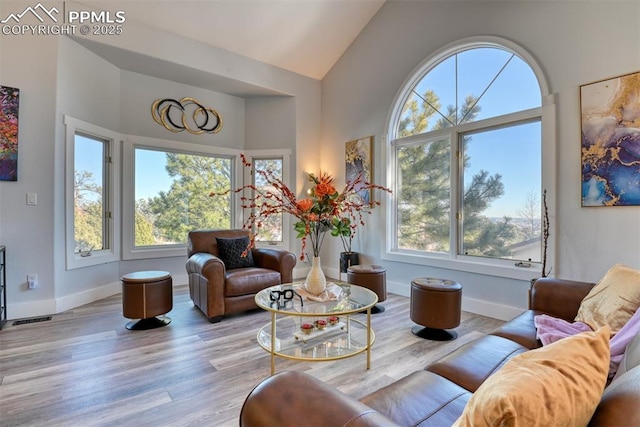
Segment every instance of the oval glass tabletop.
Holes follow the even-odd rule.
[[[320,314],[331,314],[342,315],[356,313],[366,310],[377,303],[379,297],[372,291],[363,287],[342,282],[330,282],[336,286],[332,289],[339,291],[339,297],[326,301],[317,301],[303,298],[304,292],[299,292],[303,282],[295,282],[270,287],[258,292],[255,297],[256,304],[267,311],[285,314],[304,316],[316,316]]]

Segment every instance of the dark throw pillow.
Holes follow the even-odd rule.
[[[248,250],[246,256],[242,256],[243,253],[247,248],[250,242],[248,237],[243,237],[241,238],[216,238],[219,253],[219,257],[223,262],[227,270],[255,266],[251,250]]]

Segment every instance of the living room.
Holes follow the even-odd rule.
[[[529,53],[543,71],[549,92],[542,94],[554,110],[550,146],[543,147],[543,161],[548,169],[540,186],[548,190],[551,224],[550,264],[552,277],[596,282],[615,263],[640,268],[640,207],[581,207],[581,170],[580,86],[640,71],[640,3],[636,1],[516,1],[386,1],[327,74],[313,79],[128,19],[120,36],[32,36],[1,35],[0,84],[20,89],[19,174],[17,182],[0,182],[0,242],[7,250],[7,297],[10,320],[60,313],[120,292],[120,276],[136,270],[168,270],[177,284],[186,284],[185,255],[148,257],[120,256],[125,250],[117,246],[116,261],[68,269],[66,234],[66,116],[124,135],[172,142],[186,146],[213,146],[225,150],[270,150],[291,153],[291,184],[300,194],[305,189],[305,172],[328,171],[344,183],[344,142],[372,135],[374,139],[374,182],[386,185],[389,118],[395,96],[418,65],[447,45],[470,37],[489,36],[511,41]],[[360,232],[356,247],[366,262],[385,266],[389,291],[408,297],[412,278],[423,276],[443,277],[463,284],[463,310],[506,320],[527,308],[530,279],[540,276],[540,268],[487,268],[470,263],[445,263],[421,257],[397,258],[389,250],[386,200]],[[225,123],[221,132],[213,135],[172,134],[152,120],[149,108],[155,99],[192,97],[220,111]],[[323,264],[331,277],[338,274],[339,239],[329,239],[323,247]],[[35,5],[27,1],[2,1],[0,17]],[[291,231],[289,250],[300,253],[300,243]],[[38,287],[30,289],[26,279],[28,274],[38,274]],[[37,194],[37,205],[26,204],[26,194]],[[305,277],[305,264],[298,262],[296,277]],[[65,3],[67,8],[85,9],[84,4]]]

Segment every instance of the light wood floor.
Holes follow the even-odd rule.
[[[210,324],[189,299],[187,286],[174,287],[174,308],[169,314],[173,322],[169,326],[147,331],[129,331],[124,326],[127,321],[122,315],[121,295],[117,295],[58,315],[46,322],[13,326],[10,321],[0,333],[0,422],[2,426],[184,426],[190,425],[237,426],[239,411],[246,395],[263,379],[269,376],[270,357],[256,342],[256,330],[270,319],[268,313],[258,310],[227,318],[216,324]],[[376,337],[372,352],[371,370],[365,370],[365,355],[329,362],[304,362],[276,359],[276,370],[292,369],[307,372],[356,398],[365,395],[410,373],[503,323],[499,320],[463,313],[456,340],[443,343],[419,339],[412,334],[408,298],[389,294],[384,313],[373,315],[372,322]]]

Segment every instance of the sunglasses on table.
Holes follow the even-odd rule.
[[[301,307],[303,304],[303,300],[301,295],[300,295],[292,289],[287,289],[283,290],[274,290],[269,292],[270,302],[271,300],[272,305],[277,304],[279,309],[282,303],[282,306],[286,307],[288,303],[293,303],[293,299],[297,296],[300,300]]]

